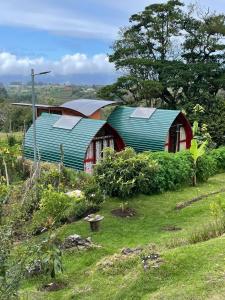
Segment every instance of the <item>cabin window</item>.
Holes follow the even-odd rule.
[[[114,149],[115,142],[114,144],[114,138],[111,136],[101,136],[103,137],[98,137],[94,138],[92,142],[89,146],[87,150],[86,156],[84,162],[84,169],[86,173],[90,173],[91,174],[93,170],[93,165],[97,162],[102,158],[104,153],[103,152],[104,148],[109,147],[110,147]]]

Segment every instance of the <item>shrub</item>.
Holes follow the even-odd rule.
[[[193,174],[193,166],[191,156],[188,151],[183,151],[176,153],[160,152],[150,153],[151,158],[155,160],[158,164],[159,168],[155,175],[154,182],[153,192],[162,192],[168,190],[173,190],[177,188],[182,185],[189,184],[191,181]]]
[[[225,147],[220,147],[220,148],[212,150],[209,154],[211,157],[215,159],[216,163],[216,171],[219,172],[224,172],[225,170]]]
[[[15,136],[12,134],[7,134],[7,141],[9,146],[11,147],[17,144],[17,140]]]
[[[85,181],[85,185],[83,182],[82,192],[83,191],[86,201],[90,203],[88,204],[100,205],[104,200],[104,196],[100,189],[99,185],[96,181],[96,178],[93,176],[88,176]]]
[[[0,183],[0,203],[4,203],[5,202],[8,195],[10,189],[6,184],[2,183]]]
[[[61,172],[59,172],[59,165],[50,163],[41,163],[41,175],[39,181],[39,183],[45,186],[51,185],[55,188],[59,188],[62,190],[70,188],[81,189],[81,188],[89,177],[91,177],[90,175],[85,173],[86,172],[77,171],[73,169],[64,167],[61,168]]]
[[[77,200],[77,199],[68,196],[64,193],[55,191],[52,186],[49,186],[48,189],[47,189],[43,191],[40,203],[40,208],[34,215],[34,228],[38,225],[48,227],[56,223],[56,224],[60,222],[62,219],[66,217],[72,206],[74,206]]]
[[[53,186],[55,188],[59,187],[60,182],[61,180],[61,176],[59,172],[59,167],[58,169],[57,165],[46,163],[45,163],[41,165],[41,175],[38,182],[46,187],[49,185]]]
[[[130,148],[126,148],[125,150],[118,153],[109,148],[104,151],[105,158],[98,163],[95,168],[94,173],[96,177],[96,180],[100,187],[103,193],[105,193],[110,196],[114,196],[119,197],[125,199],[134,195],[141,192],[149,192],[149,187],[151,187],[153,182],[154,174],[157,169],[157,164],[149,156],[144,153],[140,154],[136,154],[134,150]]]
[[[204,182],[208,180],[210,176],[212,176],[216,174],[217,167],[217,163],[214,157],[208,153],[198,159],[197,164],[197,168],[196,172],[197,180],[201,182]]]

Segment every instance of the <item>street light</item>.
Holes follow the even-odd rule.
[[[51,72],[52,71],[48,71],[37,73],[35,75],[34,70],[35,69],[31,69],[32,88],[32,110],[33,128],[33,136],[34,154],[34,169],[36,169],[37,157],[37,153],[36,148],[37,150],[36,143],[36,114],[35,99],[34,84],[34,80],[35,76],[47,74]]]

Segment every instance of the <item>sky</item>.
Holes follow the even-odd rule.
[[[53,0],[0,0],[0,81],[5,82],[25,80],[29,80],[30,69],[34,68],[36,72],[48,70],[53,71],[44,79],[39,79],[51,82],[70,82],[80,84],[107,84],[113,82],[117,76],[113,64],[109,64],[107,55],[111,50],[110,48],[116,38],[120,28],[127,25],[130,15],[139,11],[143,10],[145,6],[157,2],[166,2],[162,0]],[[225,0],[201,0],[197,2],[205,8],[209,7],[218,12],[225,12]],[[185,0],[184,3],[189,3],[189,0]]]

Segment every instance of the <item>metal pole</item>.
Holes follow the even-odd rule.
[[[34,79],[35,75],[34,73],[34,69],[31,69],[32,88],[32,111],[33,127],[33,140],[34,162],[34,171],[36,168],[37,161],[36,144],[36,111],[35,100],[34,83]]]

